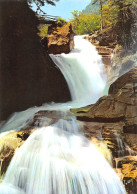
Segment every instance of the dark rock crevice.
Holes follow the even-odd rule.
[[[33,11],[29,7],[26,1],[21,0],[19,1],[6,0],[0,2],[0,63],[0,120],[6,119],[11,113],[24,110],[30,107],[35,106],[39,106],[46,102],[64,102],[70,100],[70,95],[68,87],[66,82],[63,76],[60,71],[55,65],[49,56],[47,52],[43,48],[40,42],[40,39],[37,34],[38,32],[37,25],[38,27],[39,22]]]

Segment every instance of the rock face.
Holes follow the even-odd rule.
[[[107,74],[108,74],[109,71],[111,66],[112,58],[114,49],[116,45],[116,42],[115,35],[112,28],[108,28],[106,29],[105,29],[101,31],[99,31],[92,35],[88,37],[88,40],[94,45],[95,45],[98,52],[102,57],[102,60],[105,66]]]
[[[116,43],[116,39],[115,28],[114,30],[111,26],[110,28],[103,29],[102,31],[98,31],[98,32],[91,36],[91,42],[94,44],[98,44],[100,46],[106,46],[110,48],[115,48]]]
[[[40,42],[40,39],[37,34],[38,32],[37,26],[39,25],[39,22],[33,11],[29,8],[26,1],[22,0],[16,1],[7,0],[0,2],[0,65],[0,120],[5,120],[11,113],[25,110],[30,107],[34,106],[38,106],[42,104],[42,103],[54,101],[57,102],[64,102],[70,100],[70,94],[65,80],[59,69],[55,65],[51,59],[48,54],[43,48]]]
[[[29,130],[27,131],[16,132],[14,131],[15,132],[10,132],[4,136],[0,139],[0,161],[1,167],[0,172],[0,176],[4,174],[5,173],[10,162],[14,154],[18,149],[24,142],[33,131],[34,130]]]
[[[99,99],[98,102],[93,105],[88,106],[83,108],[70,110],[72,113],[77,116],[77,120],[84,121],[85,125],[84,127],[88,138],[95,136],[100,139],[103,139],[107,143],[108,147],[111,151],[113,156],[113,164],[115,168],[119,171],[126,188],[129,194],[136,194],[137,182],[137,159],[133,157],[132,162],[128,158],[130,157],[127,155],[137,155],[137,68],[134,68],[116,80],[110,87],[108,96],[105,96]],[[119,163],[121,157],[125,160],[120,162]],[[98,135],[100,130],[100,138]],[[91,126],[96,126],[96,128]],[[88,125],[85,124],[88,122]]]
[[[73,37],[74,39],[74,33],[72,29],[72,27],[70,23],[68,23],[66,24],[61,27],[59,27],[55,25],[50,26],[48,30],[48,53],[53,54],[69,53],[74,47],[74,42]]]

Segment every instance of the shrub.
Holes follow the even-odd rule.
[[[59,17],[57,21],[57,26],[61,27],[67,23],[68,22],[64,19],[60,17]]]

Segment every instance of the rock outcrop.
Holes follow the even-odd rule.
[[[105,66],[107,73],[107,75],[110,69],[113,55],[113,52],[116,45],[116,41],[115,37],[116,39],[114,32],[112,28],[108,28],[106,29],[105,29],[101,31],[96,32],[96,33],[89,36],[88,39],[93,45],[95,45],[98,52],[102,57],[102,60]]]
[[[136,125],[137,110],[137,68],[135,68],[130,71],[115,81],[110,87],[108,96],[101,97],[97,102],[96,104],[89,106],[86,108],[77,109],[72,110],[78,117],[78,119],[82,120],[82,117],[84,121],[84,118],[90,121],[99,122],[109,122],[107,123],[116,122],[120,122],[120,121],[124,122],[126,127],[127,126]]]
[[[37,26],[40,24],[35,14],[29,7],[26,1],[22,0],[16,1],[7,0],[0,2],[0,65],[0,120],[5,120],[8,116],[14,112],[23,111],[30,107],[34,106],[38,106],[44,103],[53,101],[58,102],[64,102],[70,100],[70,94],[65,80],[59,69],[58,69],[40,43],[40,39],[37,34],[38,32]]]
[[[0,176],[4,174],[5,173],[12,158],[15,153],[24,142],[34,130],[33,128],[33,130],[29,129],[28,131],[24,131],[18,132],[14,131],[10,132],[2,137],[0,139]]]
[[[73,37],[74,39],[74,33],[72,29],[72,27],[70,23],[68,23],[66,24],[61,27],[60,27],[56,25],[49,26],[48,33],[48,53],[53,54],[69,53],[74,47],[74,42]]]

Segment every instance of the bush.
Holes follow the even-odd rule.
[[[47,37],[48,31],[48,25],[41,24],[40,26],[39,24],[38,30],[39,28],[39,32],[38,35],[42,38],[43,38]]]
[[[59,17],[57,21],[57,26],[61,27],[67,23],[68,22],[64,19],[60,17]]]

